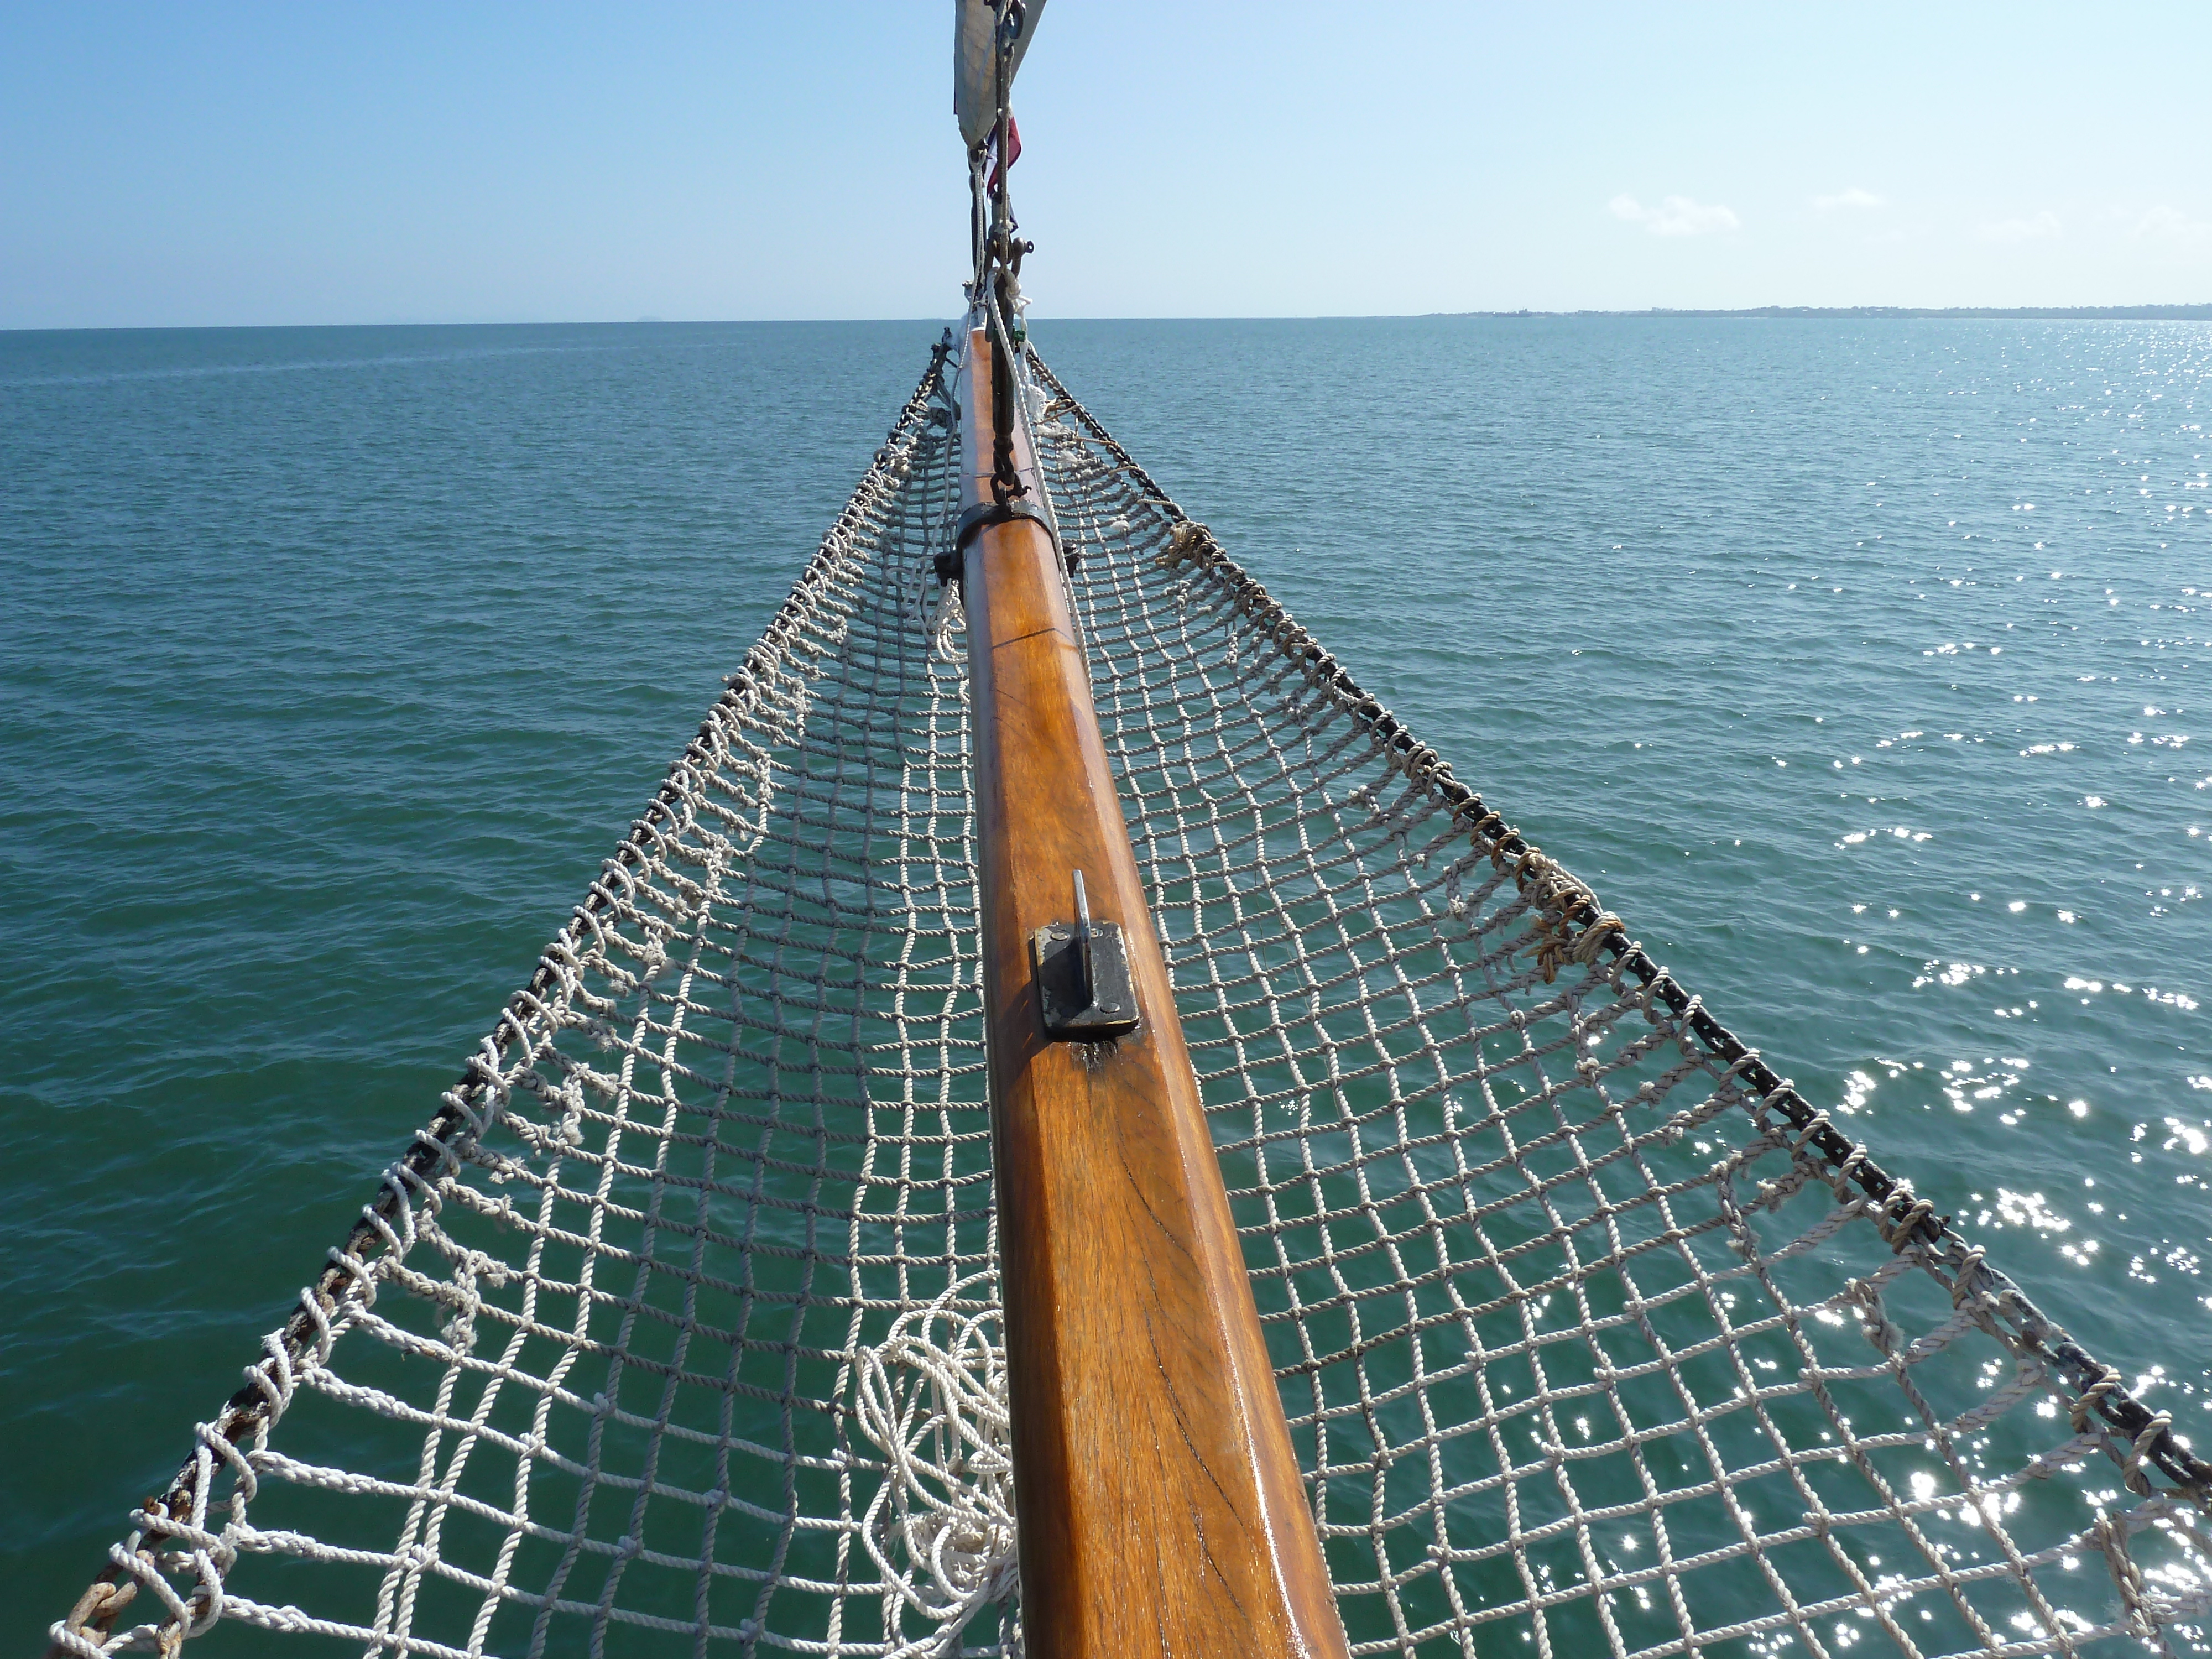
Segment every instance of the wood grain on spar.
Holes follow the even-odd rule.
[[[1276,1389],[1200,1099],[1110,775],[1050,537],[1035,522],[988,526],[967,550],[963,580],[975,721],[975,778],[981,850],[983,952],[1024,1635],[1037,1656],[1343,1655],[1344,1640]],[[1045,1040],[1030,981],[1030,936],[1039,926],[1072,919],[1072,872],[1085,872],[1093,915],[1121,925],[1143,1023],[1111,1043]],[[958,386],[965,455],[963,507],[991,500],[992,345],[981,330],[970,333]],[[1040,488],[1018,422],[1015,459],[1033,493]]]

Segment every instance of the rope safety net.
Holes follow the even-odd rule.
[[[1032,358],[1023,402],[1065,547],[1104,735],[1156,913],[1346,1631],[1355,1653],[1837,1653],[1868,1638],[1911,1655],[2204,1651],[2212,1594],[2207,1467],[1967,1244],[1650,961],[1586,888],[1516,835],[1306,635]],[[341,1247],[54,1637],[80,1656],[179,1643],[381,1655],[983,1654],[1020,1650],[994,1261],[960,600],[931,573],[959,503],[942,348],[856,492],[660,790]]]

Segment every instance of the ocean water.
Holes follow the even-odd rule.
[[[1588,880],[1683,982],[1929,1198],[2201,1448],[2212,1440],[2211,762],[2203,714],[2212,592],[2212,328],[2194,323],[1438,319],[1324,322],[1040,323],[1043,353],[1168,489],[1492,804]],[[939,324],[0,333],[0,1101],[12,1153],[0,1176],[0,1557],[15,1569],[0,1639],[27,1648],[95,1568],[131,1502],[162,1482],[569,908],[775,606],[911,386]]]

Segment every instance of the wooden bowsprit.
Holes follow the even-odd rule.
[[[1018,517],[982,526],[967,544],[962,564],[975,717],[975,789],[981,846],[982,945],[1024,1638],[1033,1655],[1341,1655],[1346,1648],[1165,969],[1110,774],[1054,539],[1042,522]],[[969,330],[959,379],[965,508],[993,502],[993,342],[981,327]],[[1085,983],[1110,1027],[1115,953],[1103,929],[1117,931],[1137,1022],[1120,1036],[1048,1036],[1048,1016]],[[1017,421],[1014,466],[1032,501],[1042,490]],[[1090,932],[1091,960],[1066,962]],[[1091,916],[1075,913],[1079,871]]]

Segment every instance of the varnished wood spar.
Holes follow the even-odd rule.
[[[986,529],[967,551],[963,581],[975,720],[975,769],[981,851],[983,951],[1024,1638],[1038,1656],[1343,1655],[1345,1643],[1272,1374],[1209,1132],[1109,771],[1051,540],[1039,525],[1018,521]],[[1143,1019],[1136,1032],[1109,1043],[1046,1042],[1030,979],[1030,936],[1041,925],[1073,920],[1072,873],[1084,871],[1094,915],[1121,925]],[[958,385],[967,463],[963,506],[990,500],[992,347],[972,331]],[[1017,461],[1033,493],[1039,486],[1017,426]]]

